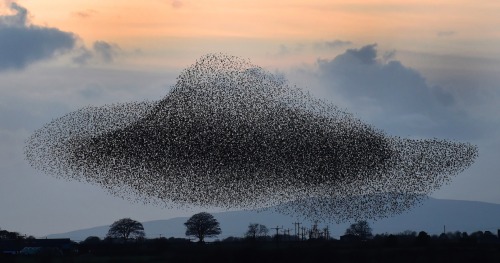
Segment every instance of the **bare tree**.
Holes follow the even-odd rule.
[[[345,234],[348,235],[348,234],[358,236],[361,240],[365,240],[372,237],[372,230],[367,221],[363,220],[357,222],[353,224],[347,229],[346,230]]]
[[[195,214],[184,223],[186,227],[186,236],[195,236],[199,241],[197,242],[203,243],[205,237],[214,237],[222,233],[221,232],[219,223],[211,214],[204,212],[200,212],[202,213]]]
[[[261,237],[267,236],[269,232],[268,228],[264,225],[255,223],[250,223],[247,231],[245,234],[246,237],[254,239]]]
[[[122,238],[126,240],[130,238],[141,238],[145,236],[145,234],[143,226],[140,222],[133,220],[129,218],[124,218],[114,222],[111,226],[107,234],[107,237],[114,238]]]
[[[264,237],[268,236],[269,230],[265,225],[259,224],[259,237]]]

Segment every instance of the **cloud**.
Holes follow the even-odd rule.
[[[171,6],[174,8],[179,8],[183,6],[183,2],[178,0],[175,0],[171,1]]]
[[[108,63],[113,62],[115,56],[117,55],[119,48],[116,44],[111,44],[104,41],[97,41],[93,43],[93,48],[96,53],[104,62]]]
[[[392,51],[388,51],[384,52],[383,57],[382,55],[382,60],[386,63],[394,59],[396,54],[396,51],[394,50],[390,50]]]
[[[419,103],[414,105],[408,104],[406,100],[417,97],[427,97],[426,93],[428,92],[427,85],[424,78],[417,72],[409,68],[404,67],[399,61],[391,61],[385,64],[377,60],[377,55],[376,44],[365,46],[359,49],[349,49],[344,53],[336,57],[332,60],[318,60],[318,64],[321,75],[323,79],[331,80],[334,89],[345,97],[353,99],[367,98],[379,100],[389,100],[394,102],[387,106],[392,107],[404,108],[397,104],[404,104],[406,111],[413,111],[416,107],[420,107]]]
[[[334,49],[351,45],[353,43],[350,41],[336,40],[330,41],[323,41],[306,43],[284,44],[279,44],[279,50],[269,55],[277,57],[286,56],[296,54],[313,51],[326,51]]]
[[[92,48],[90,49],[84,46],[81,47],[76,51],[77,55],[73,59],[73,63],[80,65],[87,65],[90,61],[95,60],[100,61],[106,63],[112,63],[117,56],[121,54],[120,48],[117,44],[109,43],[108,42],[99,40],[99,41],[94,42]]]
[[[94,16],[97,12],[97,11],[90,9],[89,9],[85,11],[74,12],[73,15],[80,18],[84,18],[82,19],[88,18]]]
[[[98,98],[104,94],[104,89],[100,84],[96,83],[89,83],[91,84],[87,84],[86,87],[79,92],[84,98],[89,99],[94,99]]]
[[[301,53],[305,51],[307,47],[307,45],[302,43],[296,43],[292,45],[281,44],[278,46],[279,50],[273,53],[268,53],[269,56],[276,57],[282,57],[296,54]]]
[[[283,44],[282,43],[279,47],[279,51],[277,53],[278,56],[282,56],[287,55],[291,53],[290,49],[285,45]]]
[[[0,16],[0,23],[1,25],[12,26],[25,26],[28,21],[27,17],[28,11],[24,8],[13,2],[14,3],[10,3],[9,7],[11,10],[16,12],[16,14],[12,15],[10,15]]]
[[[331,41],[316,42],[314,45],[314,48],[318,50],[332,49],[347,46],[352,44],[352,42],[350,41],[337,40],[339,39]]]
[[[92,51],[83,46],[76,51],[78,54],[77,56],[73,57],[73,61],[75,64],[82,65],[82,66],[88,64],[89,61],[93,58],[93,54]]]
[[[74,48],[76,41],[76,36],[69,32],[65,32],[55,28],[46,27],[31,25],[28,20],[28,10],[13,1],[8,7],[16,13],[12,15],[6,15],[0,16],[0,71],[12,69],[22,69],[35,62],[52,58],[58,54],[68,51]]]
[[[322,86],[343,100],[348,101],[349,110],[361,114],[363,118],[368,118],[373,122],[405,135],[416,134],[427,136],[451,135],[460,138],[471,136],[476,132],[473,127],[474,120],[464,111],[457,106],[456,99],[457,95],[450,90],[437,86],[429,85],[424,77],[417,71],[404,65],[399,61],[393,59],[394,52],[386,53],[379,59],[375,43],[358,49],[349,49],[331,60],[321,59],[317,61],[319,80]]]

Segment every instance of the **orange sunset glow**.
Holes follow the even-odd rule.
[[[277,41],[300,41],[304,42],[333,37],[358,42],[375,42],[395,47],[400,43],[412,50],[442,50],[441,43],[432,44],[438,33],[455,32],[452,42],[445,41],[445,45],[451,45],[452,49],[446,48],[450,53],[471,41],[481,42],[481,37],[500,38],[496,25],[500,24],[500,18],[495,11],[500,8],[500,4],[493,1],[478,5],[470,1],[298,1],[233,1],[227,0],[205,1],[111,1],[22,1],[32,15],[31,19],[33,23],[54,26],[66,31],[74,32],[86,42],[104,39],[126,46],[132,46],[138,43],[154,46],[156,41],[165,42],[170,38],[196,39],[200,38],[213,39],[220,38],[255,39],[268,42]]]

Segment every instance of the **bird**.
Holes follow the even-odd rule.
[[[376,219],[401,213],[420,203],[424,198],[470,166],[478,156],[477,147],[469,143],[437,139],[409,139],[390,136],[323,99],[317,99],[307,92],[289,83],[284,77],[273,74],[245,59],[221,53],[213,53],[204,56],[182,71],[166,96],[156,101],[141,101],[85,107],[53,120],[34,132],[27,140],[25,146],[25,157],[33,168],[62,179],[79,181],[99,185],[114,195],[137,201],[179,207],[216,207],[230,209],[265,209],[270,207],[278,212],[297,215],[316,220],[343,222],[353,219]]]

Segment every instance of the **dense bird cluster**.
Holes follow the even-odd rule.
[[[240,58],[221,54],[211,54],[203,57],[181,73],[168,95],[157,102],[135,102],[97,107],[87,107],[68,114],[45,125],[28,139],[25,150],[27,159],[34,168],[65,179],[78,180],[100,185],[119,196],[147,202],[157,202],[169,205],[235,208],[259,208],[275,206],[281,211],[316,219],[343,221],[354,218],[377,218],[399,213],[413,206],[425,196],[471,165],[478,154],[476,147],[470,144],[439,140],[414,140],[391,137],[330,104],[315,98],[288,83],[281,77],[272,74]]]

